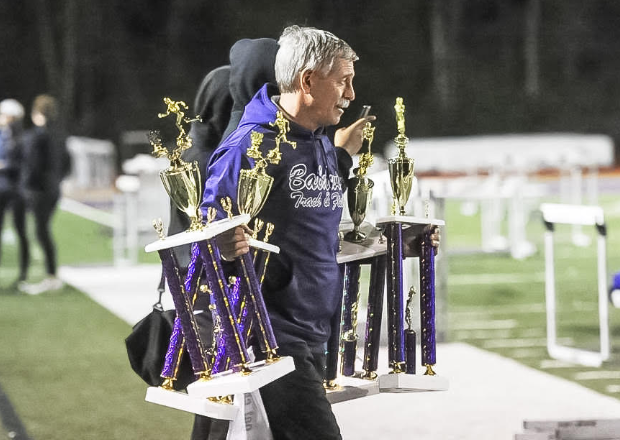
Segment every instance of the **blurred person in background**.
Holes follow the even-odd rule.
[[[36,237],[44,252],[46,276],[42,281],[36,284],[20,283],[20,290],[32,294],[37,294],[48,291],[60,289],[63,285],[62,281],[56,277],[57,266],[56,247],[51,232],[51,221],[61,195],[60,183],[70,170],[70,162],[65,143],[66,138],[62,133],[58,123],[59,111],[56,99],[48,94],[35,97],[31,110],[31,118],[34,126],[24,133],[24,154],[20,179],[20,185],[26,199],[28,211],[32,213],[36,227]]]
[[[18,189],[18,184],[20,176],[20,165],[22,161],[23,150],[22,143],[24,108],[21,103],[14,99],[6,99],[0,102],[0,235],[3,228],[5,214],[8,208],[12,210],[14,226],[19,242],[19,273],[16,284],[26,281],[29,262],[29,247],[26,233],[25,220],[25,203],[21,193]]]

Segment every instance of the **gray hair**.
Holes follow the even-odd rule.
[[[330,72],[333,66],[334,60],[341,58],[353,62],[358,60],[357,55],[347,43],[329,32],[309,27],[301,27],[295,25],[285,28],[278,42],[279,46],[275,62],[275,76],[281,93],[291,93],[300,88],[296,80],[301,73],[307,70],[320,71],[326,74]]]

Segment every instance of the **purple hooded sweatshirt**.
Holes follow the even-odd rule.
[[[342,293],[342,279],[336,259],[338,248],[338,227],[342,214],[344,182],[338,166],[347,173],[353,161],[345,150],[334,147],[322,128],[312,132],[291,121],[287,139],[297,143],[295,150],[285,141],[280,144],[281,160],[279,164],[268,164],[265,172],[274,178],[273,186],[265,204],[257,218],[275,225],[269,242],[280,247],[280,255],[271,255],[263,287],[263,294],[270,316],[275,335],[279,344],[302,341],[314,346],[325,343],[330,335],[330,318],[339,311],[339,303]],[[235,208],[240,169],[254,167],[254,161],[246,156],[252,130],[265,134],[260,148],[265,158],[274,147],[278,129],[269,125],[275,121],[277,108],[270,98],[267,86],[263,86],[247,106],[237,129],[214,152],[209,165],[202,206],[204,215],[210,205],[218,209],[220,218],[225,217],[219,202],[225,196],[231,197]]]

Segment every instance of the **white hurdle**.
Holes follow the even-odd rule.
[[[544,203],[540,207],[546,227],[545,237],[545,286],[547,329],[547,345],[548,353],[552,358],[591,367],[600,367],[603,361],[609,359],[610,353],[610,343],[608,319],[606,253],[606,229],[602,207],[596,206],[572,205]],[[589,226],[595,226],[598,233],[597,257],[598,269],[598,303],[600,338],[600,348],[598,352],[560,345],[557,340],[556,301],[554,258],[554,227],[556,223],[572,225]]]

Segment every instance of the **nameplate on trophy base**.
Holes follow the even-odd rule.
[[[444,226],[445,222],[444,220],[421,217],[393,215],[380,218],[376,221],[377,226],[384,224],[393,223],[400,223],[404,225],[427,225]]]
[[[378,380],[369,380],[353,377],[339,376],[336,381],[337,383],[337,388],[328,390],[326,390],[326,394],[328,401],[333,404],[373,395],[380,393]]]
[[[186,393],[172,390],[167,390],[161,387],[148,387],[145,400],[149,402],[192,413],[223,420],[232,420],[237,416],[239,407],[230,404],[213,402],[205,398],[199,398],[191,396]]]
[[[263,386],[287,374],[295,369],[293,358],[286,355],[271,363],[266,363],[262,361],[248,364],[252,373],[246,374],[239,372],[227,371],[213,375],[210,380],[192,382],[187,388],[188,394],[193,397],[203,398],[237,394],[249,393],[257,390]]]
[[[204,228],[196,231],[185,231],[180,233],[165,237],[149,244],[145,246],[145,252],[152,252],[201,241],[212,238],[228,230],[249,222],[251,217],[247,214],[243,214],[237,216],[216,221],[204,226]]]
[[[413,392],[436,391],[446,391],[449,387],[449,380],[445,377],[434,375],[395,373],[379,375],[379,388],[381,393],[402,393]]]

